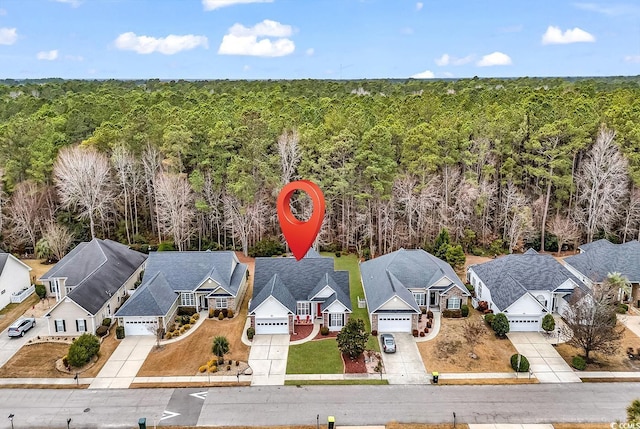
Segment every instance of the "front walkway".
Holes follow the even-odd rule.
[[[251,346],[248,363],[252,370],[252,376],[251,385],[284,385],[286,370],[289,345],[289,335],[282,335],[258,335],[254,336]]]
[[[549,338],[538,332],[510,332],[508,337],[518,352],[526,357],[530,364],[530,370],[540,383],[558,383],[581,382],[580,378],[558,353],[550,343]]]
[[[149,353],[156,343],[155,336],[130,336],[121,340],[121,342],[90,385],[89,389],[122,388],[128,388],[133,381],[147,357]]]
[[[406,333],[394,333],[397,351],[391,354],[380,352],[383,358],[385,377],[390,384],[429,384],[429,379],[414,337],[410,334]]]

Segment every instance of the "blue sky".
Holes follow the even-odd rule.
[[[0,0],[0,78],[76,78],[247,79],[352,78],[578,76],[637,75],[640,71],[640,2],[636,0],[608,1],[520,0],[294,0]]]

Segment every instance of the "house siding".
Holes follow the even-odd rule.
[[[4,267],[0,276],[0,309],[6,307],[10,302],[10,298],[12,293],[20,291],[31,286],[30,277],[30,269],[15,259],[12,255],[8,255]]]
[[[60,302],[50,313],[48,320],[49,334],[53,336],[80,336],[83,332],[76,331],[76,319],[84,319],[86,324],[86,332],[93,334],[97,328],[95,318],[68,298]],[[65,320],[65,332],[56,332],[55,327],[55,320],[59,319]],[[102,320],[99,321],[101,324]]]

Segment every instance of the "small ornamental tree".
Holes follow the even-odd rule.
[[[357,357],[364,352],[369,335],[369,333],[365,331],[365,326],[363,320],[354,318],[350,318],[347,323],[337,335],[337,341],[338,347],[342,353],[347,354],[353,359]]]
[[[506,336],[510,329],[508,319],[504,313],[497,313],[494,318],[491,325],[496,335],[502,338]]]
[[[74,367],[81,367],[90,361],[91,358],[97,354],[100,348],[100,340],[94,335],[86,333],[76,339],[70,347],[67,355],[69,364]]]
[[[229,342],[226,337],[222,336],[216,336],[213,341],[212,351],[218,358],[218,362],[222,361],[225,354],[229,352],[230,347]]]
[[[549,332],[553,331],[555,328],[555,321],[554,317],[550,314],[546,314],[543,318],[542,323],[542,329],[548,333]]]

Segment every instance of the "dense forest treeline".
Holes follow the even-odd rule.
[[[46,248],[55,258],[68,243],[98,236],[136,245],[172,241],[178,249],[233,248],[245,250],[261,240],[280,237],[274,202],[281,186],[298,178],[314,180],[324,191],[328,211],[318,242],[326,248],[347,249],[375,255],[404,247],[429,246],[443,227],[468,251],[514,251],[526,246],[556,250],[560,246],[605,236],[619,242],[639,237],[640,233],[640,77],[584,79],[510,79],[327,81],[66,81],[0,81],[0,163],[3,187],[0,227],[5,248],[20,252]],[[309,213],[308,203],[295,202],[302,218]]]

